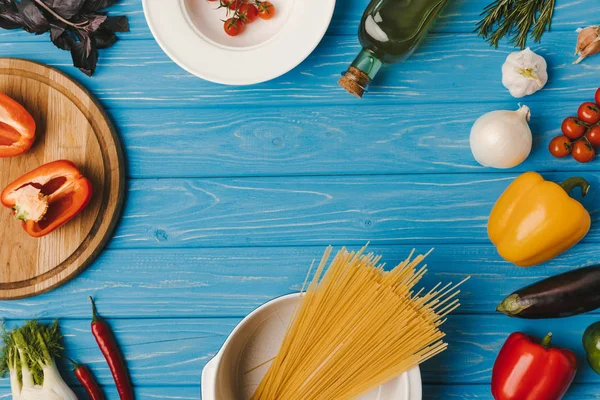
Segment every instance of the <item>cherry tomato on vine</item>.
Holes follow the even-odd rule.
[[[595,101],[597,105],[600,105],[600,88],[598,88],[595,94]]]
[[[230,36],[236,36],[240,34],[245,29],[245,25],[244,24],[240,19],[236,18],[230,18],[224,22],[224,29],[226,33]]]
[[[241,0],[221,0],[221,6],[223,7],[227,7],[232,10],[236,10],[239,9],[242,4],[243,4]]]
[[[549,145],[549,150],[552,155],[557,158],[563,158],[567,156],[571,153],[572,148],[572,144],[570,140],[565,136],[561,135],[552,139]]]
[[[245,3],[240,6],[238,12],[240,19],[246,23],[250,23],[254,21],[258,18],[258,9],[255,5],[247,3]]]
[[[561,129],[563,134],[568,138],[572,140],[578,139],[583,136],[586,131],[587,127],[584,123],[580,121],[575,117],[568,117],[562,122]]]
[[[585,102],[579,107],[578,112],[578,116],[580,120],[589,124],[596,124],[600,119],[600,106],[592,102]]]
[[[583,139],[578,141],[573,144],[572,153],[573,158],[577,161],[581,163],[586,163],[594,159],[595,155],[595,150],[587,140],[588,139]]]
[[[259,1],[255,4],[257,4],[259,17],[265,20],[268,20],[272,18],[275,14],[275,8],[273,4],[271,2],[267,1]]]
[[[596,147],[600,147],[600,125],[599,125],[592,127],[585,136],[591,144],[592,146]]]

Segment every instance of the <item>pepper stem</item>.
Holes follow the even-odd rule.
[[[72,359],[68,357],[64,357],[72,364],[74,370],[77,371],[81,366],[82,365],[76,362]]]
[[[552,333],[551,332],[547,334],[541,342],[540,345],[547,349],[550,348],[551,344],[552,337]]]
[[[575,187],[580,187],[582,192],[582,196],[586,196],[589,191],[590,185],[584,178],[578,177],[571,177],[564,181],[560,185],[569,195]]]
[[[92,324],[96,322],[97,322],[101,321],[101,317],[98,315],[96,307],[94,300],[92,296],[89,296],[89,300],[91,301],[92,307],[92,314],[93,312],[92,320]]]

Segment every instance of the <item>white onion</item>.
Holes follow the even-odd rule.
[[[473,155],[477,162],[486,167],[501,168],[512,168],[522,163],[529,156],[532,146],[532,135],[528,123],[530,116],[530,109],[526,106],[522,106],[516,111],[499,110],[487,113],[480,117],[472,127],[470,135],[470,145]]]

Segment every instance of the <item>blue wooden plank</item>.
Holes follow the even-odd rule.
[[[126,359],[132,383],[136,387],[151,386],[155,387],[168,386],[199,386],[201,371],[204,366],[217,352],[229,333],[240,319],[164,319],[132,320],[108,320],[113,330]],[[112,387],[114,383],[111,373],[90,331],[89,321],[81,320],[60,320],[60,327],[65,336],[65,355],[87,365],[92,370],[101,386]],[[67,360],[61,360],[57,362],[64,379],[70,386],[78,386]],[[8,388],[11,384],[6,376],[0,379],[0,387]],[[11,321],[7,325],[10,329],[15,323],[22,324],[22,321]]]
[[[492,398],[489,385],[486,384],[482,385],[425,385],[423,389],[423,400],[429,400],[450,399],[448,400],[463,399],[467,400],[476,399],[481,399],[488,400]],[[599,398],[598,389],[596,385],[577,384],[573,384],[563,399],[566,400],[590,400]]]
[[[433,32],[456,33],[470,33],[480,18],[480,14],[485,6],[493,0],[451,0],[433,28]],[[596,4],[594,0],[563,0],[558,2],[552,27],[553,31],[572,31],[581,26],[586,26],[598,23],[594,13],[585,11],[595,8]],[[363,12],[370,0],[345,0],[338,2],[332,23],[328,31],[329,35],[355,35]],[[109,9],[112,15],[128,15],[132,32],[118,35],[124,40],[148,39],[152,37],[151,33],[145,21],[139,0],[122,0]],[[7,41],[49,41],[47,35],[35,36],[19,31],[10,31],[0,30],[0,40]]]
[[[226,117],[212,109],[175,109],[162,112],[140,109],[113,110],[112,115],[120,131],[127,154],[128,172],[131,177],[140,178],[206,177],[308,175],[403,174],[482,172],[492,171],[477,164],[471,153],[469,145],[469,132],[475,120],[484,113],[497,109],[517,109],[517,103],[509,100],[503,103],[472,104],[448,104],[438,113],[425,113],[424,108],[401,104],[395,105],[348,107],[327,106],[316,108],[268,108],[257,113],[255,108],[228,109]],[[531,128],[535,138],[533,151],[527,161],[510,171],[580,171],[599,170],[600,163],[579,164],[571,158],[557,159],[549,154],[547,147],[552,137],[560,134],[560,124],[565,117],[576,113],[579,101],[532,104]]]
[[[347,37],[327,37],[313,54],[295,70],[273,81],[258,85],[243,87],[226,87],[204,81],[189,74],[171,61],[153,40],[122,41],[106,51],[100,59],[97,75],[90,79],[72,68],[70,54],[36,43],[1,43],[0,50],[4,56],[23,57],[49,64],[74,75],[89,88],[110,108],[133,108],[214,107],[226,118],[225,106],[254,106],[271,107],[333,104],[348,105],[393,103],[398,104],[424,104],[435,109],[435,113],[442,111],[446,104],[501,102],[512,106],[517,102],[501,84],[501,66],[511,49],[504,44],[496,51],[472,34],[433,34],[411,58],[400,65],[384,69],[371,87],[371,92],[361,101],[346,93],[336,84],[341,72],[346,69],[360,49],[356,39]],[[546,57],[550,67],[550,81],[547,88],[526,99],[527,104],[542,102],[547,103],[559,100],[578,102],[589,99],[598,86],[597,74],[600,67],[600,57],[591,58],[581,65],[572,65],[570,61],[577,33],[549,32],[543,44],[534,48]]]
[[[241,317],[273,298],[300,290],[312,261],[321,257],[325,247],[247,248],[225,248],[161,250],[108,250],[86,271],[75,280],[49,293],[30,299],[0,302],[0,314],[4,319],[65,318],[89,319],[90,306],[86,296],[93,295],[105,313],[115,318],[160,318],[166,316],[181,318],[198,317]],[[581,244],[572,251],[555,259],[543,266],[531,268],[519,268],[499,259],[492,245],[442,245],[437,245],[427,261],[429,272],[422,281],[422,286],[431,287],[439,282],[457,282],[467,276],[472,276],[462,289],[460,313],[493,313],[497,304],[506,296],[516,290],[543,278],[586,265],[600,264],[600,255],[595,244]],[[411,245],[399,246],[370,246],[370,250],[381,255],[388,266],[397,265],[412,249]],[[426,245],[419,245],[416,250],[423,253],[431,248]]]
[[[439,385],[425,384],[423,387],[423,400],[429,400],[450,399],[490,399],[490,386],[486,384],[476,385]],[[143,387],[134,389],[139,399],[156,399],[167,400],[171,399],[182,400],[198,400],[200,397],[200,386],[195,387],[185,386],[177,386],[173,387]],[[587,400],[598,399],[598,393],[597,386],[590,384],[573,384],[564,398],[564,400]],[[104,387],[107,400],[118,400],[119,397],[115,389]],[[74,390],[79,398],[87,398],[82,388],[76,387]],[[0,392],[0,399],[10,399],[11,395],[6,389]]]
[[[575,382],[587,383],[600,382],[600,377],[586,364],[585,355],[581,342],[583,333],[588,326],[600,319],[597,315],[584,315],[565,319],[543,320],[528,320],[512,319],[505,316],[488,316],[461,315],[450,317],[443,329],[447,334],[446,338],[449,344],[449,349],[434,360],[424,363],[422,367],[423,378],[426,382],[447,384],[466,383],[490,383],[492,367],[498,352],[510,333],[520,331],[539,337],[543,337],[549,332],[553,333],[553,346],[568,348],[576,354],[578,362],[578,373],[575,378]]]
[[[543,336],[550,331],[554,333],[553,341],[556,346],[568,348],[575,352],[579,363],[579,371],[575,382],[600,384],[600,376],[585,364],[581,338],[586,327],[600,319],[599,315],[585,315],[563,320],[530,321],[514,319],[497,315],[453,315],[443,327],[449,347],[446,352],[422,365],[423,382],[434,384],[490,384],[491,370],[497,354],[509,334],[515,331],[523,331],[534,336]],[[164,319],[110,320],[127,359],[134,386],[185,386],[197,384],[203,367],[215,355],[226,338],[240,319],[223,318],[213,319]],[[62,320],[61,326],[66,336],[66,354],[90,366],[103,386],[112,386],[112,377],[89,331],[89,322],[81,320]],[[66,381],[75,386],[75,378],[67,372],[68,366],[61,364]],[[9,380],[4,378],[0,380],[0,387],[9,387]]]
[[[155,400],[200,400],[200,387],[198,384],[196,387],[192,386],[155,387],[139,387],[135,388],[135,394],[139,400]],[[102,387],[103,390],[106,396],[106,400],[119,400],[120,398],[116,390],[112,387]],[[79,399],[88,399],[87,395],[84,389],[80,387],[72,387]],[[9,391],[4,388],[0,392],[0,399],[11,399],[11,395]]]
[[[109,248],[164,248],[326,245],[361,245],[370,240],[378,244],[487,243],[487,219],[495,201],[517,175],[510,173],[492,174],[457,174],[427,175],[275,178],[201,179],[130,180],[129,193],[124,215]],[[591,213],[593,221],[591,231],[584,240],[588,242],[598,242],[600,231],[598,204],[599,189],[593,189],[583,202]],[[584,173],[593,188],[600,188],[600,183],[596,173]],[[561,181],[574,174],[544,174],[548,180]]]

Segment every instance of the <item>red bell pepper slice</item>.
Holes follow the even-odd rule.
[[[35,138],[36,124],[33,118],[21,104],[4,94],[0,92],[0,157],[8,157],[20,155],[29,150],[33,143]]]
[[[550,348],[551,334],[549,334],[540,342],[536,339],[519,332],[510,335],[498,355],[492,371],[492,393],[495,400],[561,400],[575,377],[577,367],[577,361],[573,352],[562,348]]]
[[[90,181],[82,175],[75,165],[71,161],[60,160],[42,165],[8,185],[3,191],[0,197],[2,204],[6,207],[12,208],[16,218],[20,220],[26,232],[33,237],[42,237],[62,226],[81,212],[91,200],[92,188]]]

